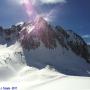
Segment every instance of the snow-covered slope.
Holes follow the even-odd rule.
[[[2,88],[10,88],[12,90],[12,87],[15,90],[61,90],[59,89],[66,90],[89,90],[90,88],[90,77],[86,77],[72,76],[67,75],[60,73],[62,72],[58,72],[52,67],[47,65],[45,68],[41,69],[35,68],[36,67],[27,66],[25,60],[26,60],[21,47],[19,44],[19,43],[16,42],[15,44],[9,47],[3,46],[1,44],[0,49],[3,51],[0,51],[0,82],[0,89],[2,90]],[[76,64],[76,67],[74,67],[74,71],[78,73],[82,73],[83,70],[77,70],[76,68],[80,69],[80,68],[84,66],[86,69],[87,65],[86,62],[83,61],[82,63],[80,60],[78,64]],[[35,61],[34,59],[39,58],[35,56],[35,57],[33,56],[33,59],[35,63]],[[33,55],[34,51],[31,51],[31,56]],[[68,68],[71,69],[71,73],[73,73],[73,72],[72,68]],[[80,59],[75,57],[74,61],[75,60],[78,59],[78,60]],[[45,59],[47,60],[46,58],[43,60],[43,63],[45,63]],[[38,65],[39,61],[38,62],[37,65],[41,66],[42,63]],[[27,58],[32,61],[31,58],[32,57]],[[72,62],[71,64],[73,68],[73,64],[75,66]],[[6,58],[11,58],[10,60]],[[35,54],[36,56],[36,52],[35,50]],[[90,73],[88,70],[88,74]],[[52,53],[52,51],[49,52]],[[64,65],[66,67],[64,68],[68,67]],[[21,53],[22,51],[22,55]],[[28,55],[30,55],[29,53]],[[50,57],[52,57],[51,55]],[[70,59],[69,61],[71,61]],[[66,62],[66,59],[65,60]],[[70,62],[69,63],[70,65]]]
[[[90,64],[85,61],[88,61],[89,63],[88,58],[88,54],[87,45],[81,37],[75,33],[71,31],[66,31],[62,28],[60,26],[54,27],[49,24],[41,17],[37,17],[34,22],[21,23],[11,26],[11,28],[7,29],[0,28],[0,89],[4,87],[12,87],[17,88],[14,90],[43,90],[61,90],[59,89],[66,90],[74,90],[72,89],[79,90],[84,89],[84,90],[88,89],[89,90],[90,88]]]
[[[82,58],[74,54],[71,50],[67,50],[64,48],[61,47],[63,46],[57,46],[59,47],[53,50],[46,49],[43,45],[43,43],[39,48],[34,50],[30,50],[30,52],[26,51],[26,50],[24,51],[25,59],[27,63],[29,66],[33,66],[39,68],[43,68],[47,65],[50,65],[51,66],[60,72],[65,73],[63,74],[76,75],[86,75],[84,76],[88,75],[88,73],[90,70],[90,65]]]
[[[26,63],[24,57],[25,56],[21,56],[22,52],[22,50],[18,43],[14,43],[16,44],[9,47],[6,46],[8,45],[0,45],[0,80],[7,80],[12,77],[16,75],[16,74],[22,67],[26,65]]]

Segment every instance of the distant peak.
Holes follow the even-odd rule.
[[[21,25],[19,26],[21,26],[25,23],[21,21],[21,22],[15,24],[15,26]]]

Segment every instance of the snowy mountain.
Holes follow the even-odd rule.
[[[22,22],[15,24],[17,25],[12,25],[11,28],[3,30],[3,28],[0,28],[1,36],[0,34],[1,38],[0,43],[2,44],[9,40],[10,41],[14,41],[15,39],[15,41],[19,40],[23,48],[26,49],[30,50],[31,49],[35,49],[41,46],[39,45],[42,43],[43,43],[45,47],[49,49],[53,49],[57,48],[57,43],[61,45],[62,47],[67,49],[67,50],[71,49],[74,53],[84,58],[88,62],[89,62],[88,59],[88,47],[84,40],[77,34],[75,33],[71,30],[64,30],[62,27],[58,26],[55,27],[50,25],[50,24],[41,17],[39,16],[37,16],[34,22],[25,22],[27,23]]]
[[[65,31],[62,27],[58,26],[55,27],[50,25],[50,24],[41,17],[39,16],[37,16],[35,20],[33,22],[19,23],[15,25],[12,25],[11,28],[3,30],[5,29],[1,28],[0,31],[0,43],[3,44],[7,44],[9,47],[15,43],[16,41],[21,44],[22,50],[23,48],[23,53],[25,57],[26,62],[29,66],[33,66],[39,68],[43,68],[47,65],[49,65],[53,67],[57,70],[65,74],[73,75],[71,74],[78,75],[88,75],[87,71],[89,71],[90,69],[88,68],[90,65],[86,62],[89,62],[89,55],[87,45],[82,38],[71,30],[69,30]]]
[[[0,27],[0,83],[5,84],[7,80],[7,84],[9,87],[11,82],[12,84],[12,85],[16,86],[20,89],[17,90],[27,90],[31,89],[36,90],[36,88],[34,87],[38,87],[38,89],[37,90],[42,90],[42,88],[44,88],[51,90],[58,90],[62,89],[63,90],[67,90],[66,88],[61,85],[60,87],[58,83],[65,85],[68,89],[68,90],[72,90],[72,87],[70,88],[67,87],[67,81],[68,79],[70,82],[70,84],[68,84],[69,87],[71,83],[71,85],[74,87],[78,90],[89,87],[90,90],[90,85],[86,82],[90,82],[90,63],[89,65],[90,59],[90,55],[87,44],[85,42],[79,35],[75,33],[71,30],[65,30],[61,27],[60,26],[56,26],[56,27],[51,25],[41,17],[39,16],[32,22],[22,22],[15,24],[17,25],[13,25],[8,29],[2,29],[4,28]],[[88,78],[84,79],[83,78],[75,77],[76,76],[88,76]],[[62,84],[60,81],[61,79],[65,79]],[[48,83],[47,84],[50,82],[51,83],[50,86],[44,84]],[[79,85],[78,89],[74,86],[76,85]],[[52,88],[52,85],[56,87],[59,87],[57,88]],[[77,84],[76,81],[76,80],[79,80]],[[72,80],[75,83],[73,84],[72,84]],[[52,84],[51,82],[55,81]],[[47,86],[50,88],[46,88]],[[72,75],[73,77],[69,76]],[[2,80],[3,82],[3,83],[1,82]],[[23,85],[24,87],[21,86]],[[18,83],[18,87],[17,85]]]

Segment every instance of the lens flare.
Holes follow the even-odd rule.
[[[54,22],[52,21],[56,18],[56,14],[55,16],[57,10],[55,9],[57,8],[55,8],[51,9],[48,13],[42,13],[41,16],[48,22]]]
[[[22,0],[21,3],[21,4],[24,8],[28,16],[28,17],[32,18],[32,19],[36,17],[36,11],[33,5],[31,0]]]

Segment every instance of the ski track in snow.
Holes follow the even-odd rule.
[[[59,76],[57,77],[56,77],[50,80],[48,80],[44,82],[38,84],[30,87],[31,88],[36,88],[42,86],[46,84],[48,84],[57,80],[63,79],[64,78],[68,78],[68,76],[60,76],[62,77]]]

